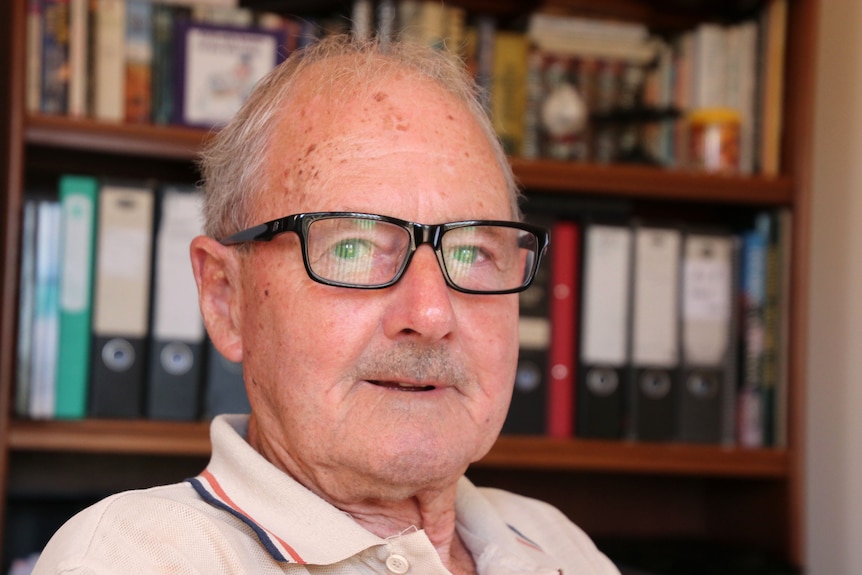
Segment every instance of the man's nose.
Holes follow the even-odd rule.
[[[447,284],[434,250],[429,245],[422,245],[417,249],[399,282],[390,288],[391,301],[384,323],[384,328],[388,336],[395,337],[401,334],[414,334],[430,341],[438,340],[446,337],[455,327],[455,317],[451,299],[454,292]]]

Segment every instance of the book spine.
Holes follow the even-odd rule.
[[[126,50],[124,67],[125,71],[124,92],[124,118],[127,123],[147,123],[151,122],[152,100],[151,86],[153,53],[153,37],[152,33],[153,23],[152,12],[153,8],[150,0],[127,0],[125,46]]]
[[[776,392],[778,373],[778,349],[780,304],[779,300],[781,275],[780,270],[780,236],[778,212],[772,211],[758,214],[756,225],[765,241],[763,311],[763,335],[761,368],[762,388],[762,405],[763,445],[773,447],[776,443],[775,431],[776,407]]]
[[[26,110],[30,113],[38,112],[41,107],[42,61],[42,29],[43,25],[42,10],[42,0],[28,0],[27,9],[27,27],[26,36],[27,48],[25,100]]]
[[[777,176],[780,171],[780,146],[782,131],[784,80],[784,65],[788,6],[786,0],[770,0],[764,9],[763,26],[764,41],[761,45],[763,50],[762,58],[762,76],[760,97],[761,101],[760,158],[760,173],[766,176]]]
[[[551,341],[549,349],[548,402],[548,419],[547,434],[552,437],[569,437],[573,436],[574,420],[575,388],[577,345],[578,307],[578,275],[580,268],[580,231],[577,222],[561,220],[554,225],[553,230],[555,245],[551,253],[551,289],[549,295],[549,313],[551,320]]]
[[[68,85],[68,115],[75,117],[85,117],[88,113],[88,56],[89,0],[69,0],[69,15],[70,21],[68,59],[69,74]]]
[[[29,400],[32,372],[33,336],[36,277],[38,203],[34,198],[27,198],[23,206],[20,280],[18,320],[18,338],[16,372],[15,412],[18,417],[29,417]]]
[[[68,76],[69,38],[69,0],[44,0],[43,11],[41,78],[41,103],[40,108],[42,113],[63,115],[67,113],[69,80]]]
[[[55,377],[57,366],[57,352],[59,309],[59,243],[60,213],[59,204],[55,201],[40,201],[38,212],[34,315],[31,363],[31,385],[29,397],[29,416],[38,419],[49,419],[54,416],[55,404]]]
[[[95,12],[95,28],[92,32],[95,36],[93,71],[93,116],[99,120],[119,122],[124,119],[125,97],[124,93],[125,73],[125,0],[97,0],[97,8]]]
[[[515,32],[500,32],[495,36],[491,118],[496,132],[507,154],[513,155],[519,153],[523,145],[524,135],[524,117],[526,109],[527,67],[527,41],[525,35]]]
[[[763,434],[763,354],[764,326],[763,309],[765,286],[766,252],[766,241],[761,232],[756,229],[744,233],[742,244],[742,266],[740,295],[742,299],[740,334],[742,340],[740,388],[737,413],[738,437],[739,444],[744,447],[761,447],[764,441]]]
[[[58,367],[56,383],[56,417],[66,419],[81,419],[86,415],[90,366],[91,321],[96,217],[98,182],[94,177],[71,175],[65,175],[60,178],[59,195],[62,214],[61,236],[62,254],[61,262]]]
[[[494,59],[494,41],[497,31],[497,22],[492,16],[480,16],[476,23],[476,48],[475,53],[476,69],[475,76],[476,82],[480,89],[480,98],[485,109],[490,112],[492,99]]]

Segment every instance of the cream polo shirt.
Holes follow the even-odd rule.
[[[186,482],[113,495],[73,517],[51,538],[34,570],[34,575],[57,574],[129,575],[138,574],[203,575],[252,573],[257,575],[280,574],[430,575],[448,573],[425,533],[416,528],[388,538],[378,537],[265,460],[245,440],[248,416],[218,416],[211,425],[213,455],[205,471]],[[458,483],[456,503],[457,530],[474,557],[480,575],[530,574],[535,575],[611,575],[619,572],[585,534],[556,509],[544,503],[499,490],[477,488],[464,477]]]

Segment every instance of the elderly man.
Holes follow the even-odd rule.
[[[212,423],[213,456],[205,472],[185,483],[116,495],[85,511],[60,530],[45,551],[35,573],[298,573],[613,574],[617,569],[568,518],[546,504],[498,490],[479,489],[462,476],[470,463],[486,455],[501,429],[511,397],[518,346],[518,292],[529,285],[548,240],[545,230],[519,223],[517,190],[505,157],[461,67],[441,53],[397,44],[382,47],[335,37],[294,55],[261,83],[231,124],[221,131],[204,154],[207,234],[193,240],[191,255],[206,327],[216,347],[229,359],[242,362],[252,415],[222,416]]]

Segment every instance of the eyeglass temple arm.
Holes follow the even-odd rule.
[[[241,231],[219,240],[222,245],[232,245],[252,241],[268,241],[272,240],[273,236],[270,223],[264,223]]]

